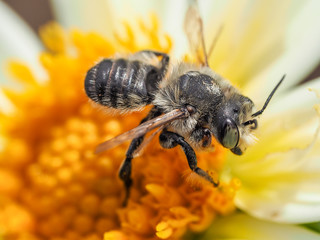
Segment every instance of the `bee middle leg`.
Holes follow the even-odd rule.
[[[192,147],[185,141],[183,137],[176,133],[165,130],[162,130],[164,131],[160,134],[159,139],[161,146],[165,148],[172,148],[178,146],[176,145],[180,145],[184,152],[186,156],[190,169],[197,174],[214,185],[216,188],[219,184],[220,183],[214,181],[210,175],[205,171],[197,166],[197,160],[196,155]]]
[[[123,204],[123,206],[126,206],[127,204],[128,199],[130,195],[130,190],[132,183],[131,173],[133,156],[135,152],[139,147],[143,141],[144,137],[144,135],[139,137],[132,140],[128,149],[126,153],[126,157],[121,166],[119,171],[119,175],[120,179],[124,182],[125,190],[126,190],[125,197]],[[140,123],[141,124],[151,119],[160,115],[161,115],[161,111],[155,107],[153,108],[152,108],[148,114]]]

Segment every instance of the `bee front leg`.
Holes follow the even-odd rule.
[[[201,127],[202,126],[197,126],[191,133],[190,138],[192,141],[199,144],[199,147],[204,148],[206,148],[210,146],[212,141],[212,135],[211,131],[207,128]]]
[[[132,183],[131,172],[133,155],[143,141],[144,137],[144,134],[143,136],[133,139],[127,151],[125,160],[123,162],[121,166],[119,171],[119,175],[120,179],[124,182],[125,190],[126,190],[125,197],[123,204],[123,206],[126,206],[127,204],[128,199],[130,195],[130,190]],[[155,117],[159,116],[162,112],[158,109],[155,107],[153,108],[152,108],[148,114],[140,123],[141,124]]]
[[[130,195],[130,190],[132,183],[131,173],[132,165],[133,154],[134,152],[140,145],[143,141],[144,136],[142,136],[140,137],[132,140],[132,141],[130,145],[128,151],[127,149],[126,157],[121,166],[119,171],[119,175],[120,179],[124,182],[125,190],[125,198],[123,202],[123,206],[126,206],[127,204],[128,199]]]
[[[216,187],[220,184],[219,183],[214,181],[210,175],[205,171],[197,166],[197,160],[196,155],[193,149],[184,139],[184,138],[176,133],[165,130],[160,134],[159,139],[160,143],[162,147],[167,148],[172,148],[178,145],[180,145],[184,152],[186,156],[190,169],[203,178],[211,183]]]

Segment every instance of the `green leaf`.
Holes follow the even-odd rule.
[[[310,223],[302,225],[303,226],[318,233],[320,233],[320,222],[312,222],[314,223]]]

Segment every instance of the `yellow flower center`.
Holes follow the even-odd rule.
[[[124,196],[124,187],[118,177],[118,169],[125,155],[128,143],[124,144],[102,154],[94,156],[93,151],[97,144],[137,126],[147,111],[131,114],[124,117],[106,115],[102,109],[93,107],[84,94],[83,83],[86,72],[98,60],[103,57],[111,57],[117,52],[133,52],[143,49],[154,49],[168,53],[172,45],[169,37],[159,33],[157,19],[153,16],[149,27],[140,21],[139,29],[133,30],[127,23],[125,36],[117,35],[114,40],[107,40],[94,33],[85,34],[78,31],[67,34],[57,25],[52,23],[42,29],[40,35],[48,50],[39,57],[50,78],[42,85],[35,80],[29,69],[22,64],[15,62],[10,65],[11,73],[23,84],[23,91],[4,90],[17,109],[13,115],[1,115],[1,133],[4,140],[4,147],[0,157],[0,180],[3,184],[0,188],[0,237],[20,239],[174,239],[182,236],[187,230],[204,231],[216,216],[228,214],[234,210],[233,198],[240,185],[239,181],[223,182],[217,189],[204,182],[189,169],[186,159],[181,149],[163,150],[155,139],[146,149],[143,155],[134,159],[132,173],[134,182],[127,207],[120,206]],[[218,143],[213,142],[214,152],[197,154],[200,167],[207,170],[215,179],[225,160],[225,151]],[[143,42],[136,37],[143,36]]]

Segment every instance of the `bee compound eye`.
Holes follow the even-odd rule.
[[[222,140],[221,142],[224,147],[231,149],[236,147],[239,141],[239,131],[237,126],[234,121],[233,121],[230,119],[226,119],[222,131]]]

